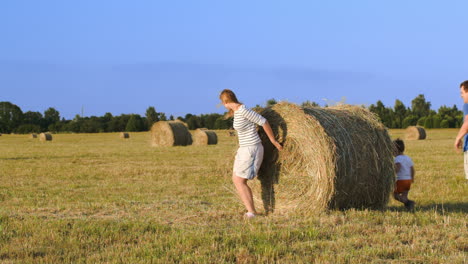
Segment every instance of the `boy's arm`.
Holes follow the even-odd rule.
[[[399,172],[401,168],[401,163],[395,163],[395,172],[398,173],[399,173]]]
[[[458,133],[454,144],[455,149],[459,152],[462,147],[462,140],[464,136],[468,133],[468,115],[465,115],[463,124]]]
[[[412,182],[414,182],[415,176],[415,171],[414,166],[411,166],[411,174]]]

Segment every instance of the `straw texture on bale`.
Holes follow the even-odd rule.
[[[216,132],[209,130],[205,128],[200,128],[195,130],[194,129],[192,136],[193,141],[192,145],[216,145],[218,141],[218,138]]]
[[[37,134],[33,133],[30,135],[30,138],[35,139],[33,138],[37,138]]]
[[[183,122],[179,121],[159,121],[154,123],[151,129],[151,146],[186,146],[192,144],[192,137],[187,127]]]
[[[41,133],[39,136],[40,141],[51,141],[52,139],[52,135],[49,133]]]
[[[121,132],[120,134],[120,138],[126,139],[130,137],[129,134],[130,133],[125,132]]]
[[[296,105],[288,103],[279,103],[260,112],[269,122],[277,139],[285,148],[279,153],[270,142],[264,131],[260,127],[259,134],[265,149],[264,159],[257,180],[253,181],[252,189],[255,197],[261,197],[264,207],[267,212],[277,211],[282,212],[301,212],[307,214],[325,209],[368,208],[382,208],[387,204],[394,181],[394,169],[392,151],[392,142],[385,128],[372,113],[360,107],[346,105],[324,108],[301,108]]]
[[[405,139],[408,140],[421,140],[426,139],[426,132],[424,128],[423,127],[415,126],[409,126],[405,131]]]

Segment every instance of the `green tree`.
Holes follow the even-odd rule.
[[[142,131],[143,129],[143,123],[142,118],[138,115],[134,114],[132,115],[131,115],[129,120],[128,121],[126,126],[125,131],[129,132],[133,132]]]
[[[210,129],[214,129],[215,127],[215,123],[218,118],[222,117],[222,115],[214,113],[214,114],[203,115],[201,116],[202,122],[202,126],[207,128]]]
[[[405,105],[401,101],[397,99],[395,102],[394,107],[394,128],[402,128],[403,124],[403,121],[407,115],[407,109]]]
[[[40,126],[43,121],[43,117],[41,113],[40,112],[36,112],[28,111],[24,113],[23,118],[23,124],[27,124],[36,125]]]
[[[429,116],[425,118],[424,123],[424,127],[428,129],[434,128],[433,127],[433,117],[431,116]]]
[[[39,125],[31,124],[22,124],[16,128],[14,132],[20,134],[36,133],[40,133],[41,132],[41,128]]]
[[[417,124],[419,126],[424,126],[425,125],[426,117],[422,117],[418,119]]]
[[[440,128],[447,128],[451,127],[449,125],[449,121],[444,119],[445,120],[442,120],[440,124]]]
[[[189,115],[191,116],[187,119],[186,118],[186,122],[190,130],[194,130],[195,129],[200,128],[202,127],[201,123],[201,119],[197,116],[193,115]]]
[[[373,104],[369,106],[369,110],[377,115],[383,124],[387,127],[392,128],[392,117],[393,113],[392,109],[386,108],[382,101],[378,100],[375,106],[374,104]]]
[[[232,118],[230,119],[224,119],[224,117],[220,117],[215,121],[215,125],[214,129],[230,129],[232,126]]]
[[[431,102],[426,102],[425,96],[423,94],[419,94],[417,97],[412,100],[412,113],[420,118],[426,116],[428,116],[430,113]]]
[[[49,125],[54,124],[60,121],[60,117],[59,110],[58,112],[55,108],[49,107],[44,113],[44,129],[47,129]]]
[[[151,127],[155,122],[159,121],[158,113],[156,112],[155,108],[151,106],[147,108],[145,116],[146,116],[147,123],[148,127]]]
[[[23,123],[23,113],[21,109],[16,105],[9,102],[0,102],[0,132],[3,133],[10,133],[14,131],[19,125]]]
[[[442,118],[437,114],[438,115],[433,115],[433,128],[441,128],[441,124]]]
[[[417,116],[412,115],[408,115],[410,116],[405,117],[402,122],[402,128],[407,128],[409,126],[413,126],[417,125],[418,120]]]
[[[266,107],[270,107],[278,103],[277,102],[274,98],[271,99],[267,100],[266,105]]]

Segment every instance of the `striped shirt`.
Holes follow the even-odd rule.
[[[261,143],[261,141],[257,132],[256,125],[262,126],[266,123],[266,119],[257,113],[252,110],[246,108],[245,105],[241,105],[238,110],[234,111],[234,117],[233,128],[237,131],[239,140],[239,146],[249,146]]]

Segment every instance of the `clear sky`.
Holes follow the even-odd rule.
[[[421,92],[436,110],[442,105],[461,105],[458,88],[460,83],[468,78],[468,1],[399,0],[387,1],[332,1],[237,0],[233,1],[205,0],[168,1],[154,0],[125,1],[121,0],[39,1],[12,0],[0,2],[0,101],[9,101],[20,106],[23,111],[42,111],[53,106],[68,120],[81,112],[83,106],[85,116],[130,113],[144,114],[148,106],[154,106],[158,112],[181,117],[186,114],[221,113],[225,110],[217,107],[219,92],[225,88],[234,90],[240,100],[250,107],[265,103],[268,99],[287,100],[298,103],[308,100],[322,104],[339,101],[344,97],[347,103],[369,105],[379,100],[392,107],[397,98],[407,105]]]

